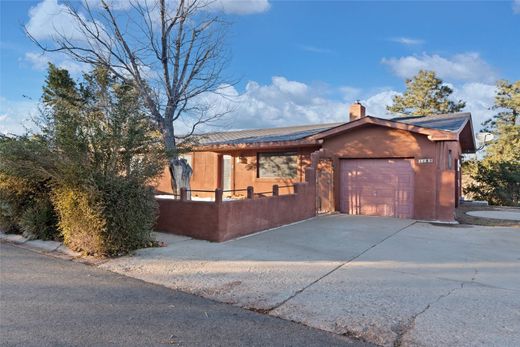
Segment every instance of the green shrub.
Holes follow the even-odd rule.
[[[59,232],[57,228],[57,217],[48,195],[45,195],[34,199],[26,207],[18,220],[19,229],[22,231],[23,236],[30,239],[53,240],[59,239]]]
[[[57,220],[50,199],[50,189],[45,182],[7,175],[0,172],[0,229],[8,233],[21,233],[26,237],[32,239],[36,238],[41,239],[56,239],[60,236],[57,227]]]
[[[165,163],[165,153],[161,140],[160,132],[143,110],[139,89],[132,82],[119,79],[103,67],[97,67],[77,84],[66,70],[59,69],[51,64],[44,89],[37,133],[13,137],[0,135],[0,174],[14,181],[0,185],[0,227],[36,238],[54,238],[56,226],[68,247],[91,255],[106,256],[125,254],[132,250],[153,244],[151,234],[157,212],[156,202],[148,184],[161,173]]]
[[[16,222],[17,219],[15,215],[15,211],[10,203],[0,199],[0,231],[8,233],[20,233],[18,226]]]
[[[29,187],[26,181],[4,174],[5,173],[0,172],[0,229],[8,233],[20,233],[18,221],[23,212],[23,208],[26,203]]]
[[[148,246],[153,244],[151,233],[156,217],[157,206],[151,189],[135,182],[122,178],[111,178],[97,183],[97,189],[88,191],[78,188],[70,189],[60,188],[53,194],[53,202],[59,217],[59,227],[63,234],[65,244],[72,249],[91,255],[102,256],[112,256],[125,254],[130,251]]]
[[[77,188],[58,188],[53,193],[53,203],[59,218],[58,224],[63,236],[64,243],[73,250],[83,251],[92,254],[101,253],[103,248],[101,236],[105,229],[105,222],[102,217],[101,213],[101,209],[98,204],[95,194],[84,191]]]

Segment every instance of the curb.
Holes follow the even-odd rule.
[[[15,234],[6,234],[0,231],[0,241],[10,243],[22,248],[23,248],[38,252],[56,256],[56,257],[70,259],[76,259],[82,257],[82,254],[74,251],[65,246],[63,243],[55,241],[31,240],[26,238],[21,235]]]

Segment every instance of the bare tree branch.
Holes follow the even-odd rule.
[[[186,141],[195,134],[198,127],[209,124],[226,114],[226,109],[222,112],[214,112],[204,101],[205,94],[218,93],[222,85],[233,85],[222,76],[227,60],[224,42],[226,23],[214,12],[208,10],[211,3],[206,0],[180,0],[173,2],[162,0],[136,0],[130,2],[130,10],[122,11],[112,7],[108,1],[100,0],[100,6],[91,6],[87,0],[80,6],[76,3],[69,3],[67,14],[74,23],[73,34],[56,31],[51,40],[50,46],[47,41],[39,41],[25,28],[26,34],[39,48],[48,53],[64,53],[79,62],[96,66],[103,65],[119,78],[135,83],[139,90],[152,119],[156,122],[162,134],[165,146],[170,154],[171,162],[177,160],[179,151],[177,140]],[[179,126],[182,130],[176,131]]]

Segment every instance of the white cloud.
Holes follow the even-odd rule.
[[[210,7],[217,10],[222,11],[229,14],[233,14],[244,15],[256,13],[261,13],[266,11],[270,9],[270,4],[268,0],[218,0],[210,2]]]
[[[391,114],[386,110],[386,106],[392,104],[392,99],[394,95],[400,94],[397,91],[389,89],[385,89],[380,91],[373,95],[369,96],[360,102],[367,108],[367,114],[377,117],[382,118],[390,118],[396,116]]]
[[[70,15],[68,6],[61,4],[56,0],[44,0],[35,6],[30,8],[29,13],[29,20],[26,26],[27,31],[37,40],[43,40],[50,39],[58,33],[64,35],[69,39],[74,40],[79,40],[84,37],[80,30],[77,29],[74,18]]]
[[[396,38],[391,38],[390,41],[398,43],[409,46],[414,45],[419,45],[424,43],[424,40],[420,39],[416,39],[407,37],[394,37]]]
[[[24,60],[29,63],[30,63],[32,68],[39,71],[43,71],[47,70],[48,64],[50,62],[61,68],[69,71],[73,75],[78,75],[89,70],[89,65],[77,62],[64,55],[54,54],[49,55],[49,54],[33,52],[27,52],[25,55]]]
[[[458,87],[454,87],[453,99],[460,99],[466,101],[466,105],[465,110],[470,111],[472,114],[473,125],[476,131],[478,131],[482,128],[481,124],[486,120],[492,117],[496,113],[490,109],[493,105],[496,91],[496,87],[495,85],[480,83],[468,83]]]
[[[331,49],[325,48],[309,45],[298,45],[298,49],[299,48],[304,51],[314,53],[326,54],[334,52]]]
[[[220,97],[220,109],[225,108],[233,110],[226,117],[224,121],[229,129],[243,129],[275,127],[304,124],[309,124],[346,121],[348,116],[348,104],[339,100],[334,100],[326,97],[327,91],[321,86],[315,86],[296,81],[292,81],[280,76],[272,77],[271,83],[263,85],[254,81],[249,81],[241,94],[233,87],[229,86],[226,93],[227,97]]]
[[[211,10],[222,11],[229,14],[245,15],[255,13],[260,13],[269,10],[270,6],[269,0],[207,0],[208,6]],[[154,0],[143,1],[145,0],[109,0],[108,3],[114,10],[119,10],[123,11],[132,9],[132,4],[138,2],[145,3],[151,8],[155,6]],[[100,4],[99,0],[87,0],[90,6],[99,8]],[[177,4],[177,0],[169,0],[168,2],[172,7]],[[206,0],[202,0],[201,3],[202,3]]]
[[[513,0],[512,9],[513,7],[513,12],[516,14],[520,14],[520,0]]]
[[[343,100],[351,103],[355,101],[360,97],[362,89],[350,86],[343,86],[339,88],[339,90],[342,96]]]
[[[494,115],[494,111],[490,110],[494,103],[495,93],[496,89],[495,85],[475,82],[458,85],[450,85],[453,89],[452,100],[462,100],[466,102],[465,111],[471,112],[474,130],[479,131],[482,127],[482,123]],[[367,114],[382,118],[390,118],[396,116],[386,111],[386,106],[392,104],[392,97],[401,93],[391,89],[387,89],[361,100],[361,103],[365,105],[367,109]]]
[[[350,96],[355,95],[367,109],[367,115],[383,118],[391,118],[397,116],[387,112],[386,106],[392,104],[392,97],[401,93],[391,88],[383,88],[373,91],[365,91],[354,87],[324,88],[320,86],[306,84],[298,81],[292,81],[280,76],[272,77],[271,83],[263,84],[253,81],[248,82],[244,91],[240,93],[234,86],[224,86],[222,95],[214,95],[207,97],[207,101],[215,106],[217,111],[232,110],[219,125],[224,130],[276,127],[305,124],[312,124],[347,121],[348,117],[348,108],[355,99]],[[457,100],[461,99],[467,102],[465,110],[472,113],[475,131],[480,131],[481,123],[492,116],[495,112],[488,110],[493,104],[495,92],[495,85],[475,82],[470,82],[451,86],[455,89],[451,99]],[[332,94],[338,95],[338,98],[326,97]],[[200,131],[206,131],[211,129],[200,129]]]
[[[409,78],[413,76],[420,70],[434,70],[441,78],[460,81],[494,83],[497,77],[495,70],[486,62],[482,59],[478,53],[469,52],[458,54],[448,58],[435,54],[431,55],[424,53],[420,55],[407,56],[399,58],[383,58],[382,63],[388,65],[397,76],[404,78]]]
[[[38,114],[37,102],[31,101],[30,100],[16,101],[9,100],[4,97],[0,96],[0,133],[5,134],[11,133],[16,134],[22,134],[30,124],[30,119],[31,119]]]
[[[47,56],[41,53],[31,52],[27,52],[25,55],[24,60],[30,63],[33,69],[37,70],[42,71],[46,69],[50,60]]]

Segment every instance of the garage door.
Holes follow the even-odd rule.
[[[414,174],[409,160],[403,159],[390,160],[384,159],[341,159],[340,202],[341,212],[356,215],[385,216],[404,218],[413,218],[413,208]]]

